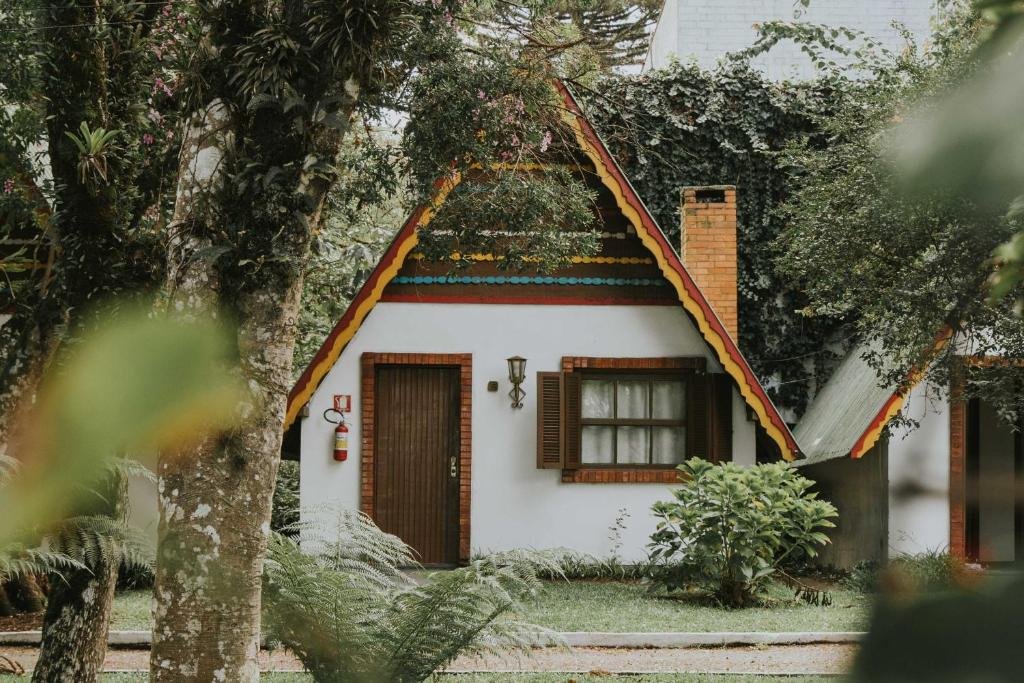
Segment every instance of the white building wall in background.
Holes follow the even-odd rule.
[[[677,306],[600,306],[378,303],[311,399],[309,417],[301,422],[301,506],[337,505],[359,508],[360,358],[363,352],[472,353],[472,459],[471,544],[473,552],[518,548],[567,548],[605,558],[612,551],[608,533],[623,507],[628,511],[620,555],[626,560],[640,560],[656,523],[649,510],[654,501],[669,499],[669,488],[663,484],[561,483],[561,471],[536,469],[536,371],[559,371],[561,356],[636,357],[707,356],[710,371],[722,371],[687,315]],[[349,438],[350,456],[343,464],[331,459],[333,426],[320,418],[334,394],[350,394],[353,401]],[[755,426],[746,420],[742,399],[734,392],[734,460],[747,465],[755,462]],[[522,410],[510,408],[506,358],[515,355],[527,358],[526,403]],[[486,384],[497,379],[500,391],[487,392]]]
[[[913,389],[904,407],[904,414],[920,423],[917,429],[896,428],[890,436],[888,449],[889,485],[889,540],[890,556],[900,554],[914,554],[930,551],[946,551],[950,543],[949,487],[949,449],[950,443],[948,398],[927,383],[922,383]]]
[[[673,56],[683,62],[693,60],[703,68],[712,68],[724,54],[747,48],[753,44],[757,35],[755,25],[771,20],[792,21],[797,13],[800,21],[831,26],[842,26],[861,31],[898,53],[905,41],[892,23],[896,21],[902,24],[922,43],[930,34],[930,22],[934,9],[934,0],[812,0],[806,9],[793,0],[665,0],[661,17],[654,33],[644,69],[662,68],[668,65]],[[814,77],[814,69],[809,58],[791,41],[783,41],[766,54],[757,58],[753,63],[772,80],[799,80]]]

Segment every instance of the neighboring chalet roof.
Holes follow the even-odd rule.
[[[733,378],[739,391],[765,431],[788,461],[798,456],[797,444],[787,426],[725,328],[682,264],[677,254],[593,128],[583,115],[578,103],[563,83],[555,83],[565,103],[567,122],[573,130],[580,148],[593,165],[602,183],[614,196],[619,209],[632,225],[643,244],[653,257],[660,272],[674,290],[675,296],[692,318],[707,344],[712,348],[725,371]],[[417,243],[417,229],[426,225],[431,219],[431,206],[420,206],[409,218],[359,292],[289,394],[284,427],[289,428],[374,306],[380,300],[385,287],[394,278]],[[456,177],[440,182],[432,206],[439,206],[460,180]]]
[[[889,420],[903,407],[904,396],[890,387],[880,386],[877,372],[864,359],[864,355],[870,348],[866,343],[852,349],[813,400],[793,432],[800,450],[806,458],[798,463],[803,466],[843,457],[859,458],[874,446]]]

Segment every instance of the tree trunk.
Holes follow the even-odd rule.
[[[231,301],[222,300],[219,276],[199,255],[209,242],[187,235],[195,193],[216,183],[221,159],[218,149],[228,119],[216,102],[189,129],[184,143],[169,258],[170,308],[185,319],[216,318],[223,306],[234,310],[238,317],[236,371],[250,392],[247,402],[239,407],[240,425],[230,433],[210,438],[181,454],[162,453],[158,461],[160,523],[156,579],[156,619],[151,657],[152,681],[258,681],[262,569],[270,526],[271,506],[279,459],[300,292],[302,279],[269,278],[266,286],[240,292],[232,288]]]
[[[293,331],[288,323],[297,314],[299,282],[283,293],[265,292],[251,295],[243,309],[244,319],[239,331],[240,371],[253,395],[247,418],[237,432],[218,439],[210,439],[181,458],[162,455],[158,466],[160,498],[159,554],[156,578],[156,624],[150,670],[153,681],[257,681],[263,560],[269,531],[272,498],[278,465],[287,392],[292,360]]]
[[[34,670],[32,680],[39,683],[89,683],[97,680],[102,671],[107,645],[109,623],[117,576],[118,557],[111,561],[102,561],[90,570],[65,571],[63,580],[54,579],[44,620],[40,655]]]
[[[20,576],[6,583],[4,588],[11,605],[16,613],[35,613],[43,611],[45,604],[45,596],[38,583],[37,578],[32,574]]]
[[[121,555],[118,549],[112,549],[108,546],[88,569],[66,570],[51,580],[46,611],[44,616],[40,654],[33,673],[33,681],[39,683],[93,683],[102,671],[107,647],[109,624]],[[127,511],[127,481],[119,474],[111,474],[94,500],[99,501],[78,511],[82,514],[107,515],[123,521]]]

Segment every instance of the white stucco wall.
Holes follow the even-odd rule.
[[[903,23],[920,42],[927,39],[934,0],[812,0],[806,10],[793,0],[665,0],[661,18],[653,36],[645,68],[661,68],[667,65],[673,55],[681,61],[693,60],[703,68],[712,68],[724,54],[749,47],[756,39],[755,24],[771,20],[792,21],[798,12],[800,21],[831,26],[842,26],[862,31],[897,52],[903,47],[903,39],[892,25],[893,20]],[[804,79],[814,76],[814,71],[810,61],[793,41],[784,41],[753,62],[772,80]]]
[[[908,553],[912,554],[933,550],[946,550],[949,545],[949,423],[948,400],[943,396],[939,396],[931,385],[923,383],[913,390],[904,408],[905,414],[920,423],[918,429],[895,429],[889,440],[889,532],[890,554]]]
[[[658,484],[562,484],[559,470],[536,470],[536,372],[559,370],[561,356],[654,357],[705,355],[713,372],[721,370],[683,310],[673,306],[562,306],[381,303],[375,307],[310,401],[310,416],[302,422],[301,502],[304,507],[331,504],[359,506],[360,357],[363,352],[472,353],[473,361],[471,545],[474,552],[522,547],[544,548],[564,547],[606,558],[610,551],[609,530],[622,507],[628,511],[621,555],[626,560],[642,558],[654,521],[648,510],[655,501],[668,498],[668,487]],[[350,419],[350,458],[339,464],[331,459],[332,426],[320,418],[334,394],[352,394],[354,419]],[[747,422],[742,401],[734,391],[734,448],[736,461],[751,465],[755,459],[754,423]],[[525,407],[516,411],[509,406],[506,357],[518,355],[528,358]],[[485,389],[489,380],[498,380],[501,389],[491,394]]]

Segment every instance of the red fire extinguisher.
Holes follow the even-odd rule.
[[[348,429],[343,419],[338,424],[335,430],[333,457],[335,461],[343,462],[348,458]]]

